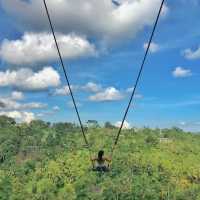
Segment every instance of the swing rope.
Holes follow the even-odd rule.
[[[114,141],[113,148],[112,146],[110,158],[112,159],[115,148],[117,146],[121,132],[129,110],[131,105],[133,101],[133,97],[135,96],[136,90],[138,86],[138,84],[142,75],[143,70],[148,53],[153,39],[158,22],[160,17],[161,13],[165,0],[162,0],[161,5],[160,5],[158,13],[154,24],[153,29],[150,36],[148,43],[148,45],[145,52],[140,68],[135,84],[130,98],[128,104],[127,109],[126,107],[125,113],[116,137]]]
[[[54,28],[50,15],[46,2],[46,0],[43,0],[44,5],[48,19],[51,31],[53,36],[57,51],[60,61],[64,74],[69,90],[72,101],[75,109],[80,126],[81,131],[86,145],[86,148],[88,148],[89,152],[90,159],[93,165],[92,159],[91,148],[88,141],[85,133],[83,124],[79,113],[78,109],[73,93],[70,83],[65,66],[63,61],[62,56],[57,40],[55,33]]]

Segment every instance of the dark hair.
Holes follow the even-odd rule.
[[[104,151],[102,150],[101,149],[98,153],[98,160],[102,160],[103,154],[104,156]]]

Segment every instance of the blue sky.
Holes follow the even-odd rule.
[[[87,0],[83,2],[79,0],[67,1],[62,0],[58,1],[48,0],[48,4],[65,63],[81,116],[84,122],[90,119],[95,119],[102,123],[109,120],[114,124],[121,120],[137,75],[142,58],[144,54],[145,44],[148,40],[154,20],[159,8],[160,0],[143,0],[139,1],[131,0],[119,0],[117,5],[108,0],[103,2]],[[78,122],[75,114],[60,64],[55,49],[42,1],[1,0],[0,13],[0,114],[13,117],[20,121],[29,121],[37,118],[52,122],[61,121],[67,121]],[[173,1],[168,0],[165,4],[145,66],[135,99],[127,118],[127,125],[134,126],[166,127],[177,126],[186,130],[199,131],[200,125],[199,109],[200,105],[200,94],[198,82],[200,78],[200,23],[200,0],[182,0]]]

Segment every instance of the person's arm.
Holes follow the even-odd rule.
[[[107,157],[103,158],[108,162],[111,162],[111,159]]]
[[[92,162],[97,161],[97,158],[91,158],[91,160]]]

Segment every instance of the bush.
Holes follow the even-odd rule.
[[[152,135],[150,135],[146,137],[145,142],[148,144],[153,145],[157,145],[159,142],[158,138]]]

